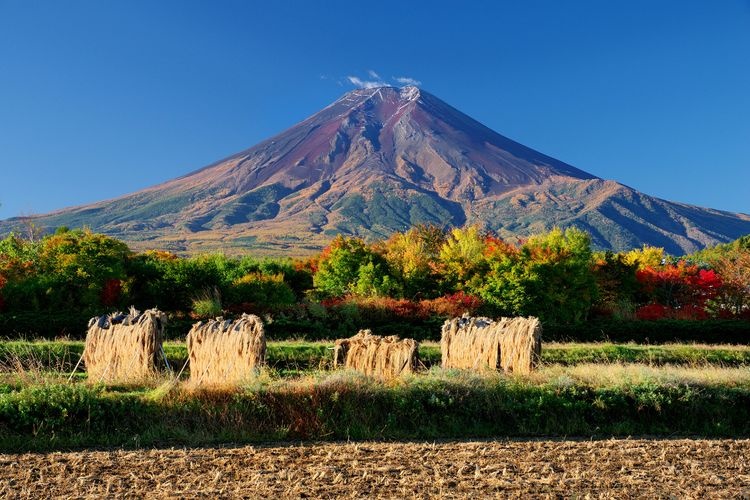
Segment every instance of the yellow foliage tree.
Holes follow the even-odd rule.
[[[461,282],[474,271],[475,267],[483,262],[485,250],[485,240],[478,226],[474,225],[463,228],[456,228],[451,231],[445,241],[440,250],[439,258],[441,263],[445,266],[446,274]]]
[[[639,271],[648,267],[657,268],[663,265],[665,258],[664,248],[645,245],[640,249],[634,249],[624,254],[624,263],[632,266],[635,265]]]
[[[403,283],[404,292],[405,296],[409,297],[419,294],[431,295],[435,290],[439,274],[436,264],[443,244],[445,240],[445,234],[441,229],[435,226],[422,225],[414,227],[403,233],[396,233],[385,243],[383,252],[391,267],[398,272]]]

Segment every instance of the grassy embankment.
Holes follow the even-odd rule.
[[[97,446],[198,445],[217,443],[301,439],[390,439],[519,436],[594,436],[663,435],[750,436],[750,347],[686,345],[545,344],[542,367],[529,377],[447,371],[434,367],[404,380],[382,383],[349,372],[330,372],[330,342],[269,342],[269,365],[253,383],[239,389],[195,390],[183,382],[175,383],[165,376],[137,386],[105,386],[85,383],[82,376],[67,384],[67,373],[81,354],[82,342],[8,342],[0,343],[0,359],[5,372],[0,378],[0,448],[5,450],[46,449]],[[183,343],[167,343],[164,348],[173,365],[180,366],[186,355]],[[428,366],[439,364],[439,345],[424,344],[420,353]]]
[[[739,368],[583,364],[575,366],[545,366],[528,378],[437,369],[385,384],[348,372],[318,372],[301,377],[284,378],[267,371],[246,387],[211,391],[191,389],[187,384],[164,381],[132,387],[108,387],[50,379],[33,384],[9,380],[0,386],[0,449],[11,450],[104,446],[198,445],[276,440],[415,439],[520,436],[601,436],[657,435],[750,436],[750,370]]]

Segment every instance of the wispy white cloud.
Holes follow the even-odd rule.
[[[360,88],[373,88],[397,84],[400,86],[420,86],[422,82],[414,78],[405,76],[397,77],[392,77],[388,80],[383,78],[374,70],[371,69],[367,71],[368,78],[359,78],[361,77],[351,75],[346,77],[349,82],[353,85]]]
[[[418,80],[410,77],[405,77],[401,76],[403,77],[395,77],[392,79],[400,84],[405,85],[417,86],[421,85],[421,81]]]
[[[382,86],[386,85],[384,81],[378,80],[363,80],[355,76],[347,76],[348,81],[359,88],[373,88]]]

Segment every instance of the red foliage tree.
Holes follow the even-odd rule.
[[[750,250],[738,248],[729,250],[719,257],[714,265],[721,276],[723,282],[723,286],[720,294],[716,301],[719,314],[726,317],[745,317],[750,318]]]
[[[666,265],[660,268],[646,267],[637,271],[636,278],[641,287],[641,294],[645,295],[647,304],[639,308],[636,312],[636,316],[640,319],[659,319],[667,317],[682,319],[703,319],[707,318],[706,306],[708,301],[713,299],[720,293],[723,284],[720,276],[713,270],[702,269],[697,266],[681,261],[676,264]]]
[[[519,252],[519,248],[491,234],[484,235],[484,257],[496,257],[517,255]]]
[[[657,320],[666,318],[670,312],[670,308],[661,304],[656,303],[652,303],[641,307],[636,310],[636,318],[640,320]]]

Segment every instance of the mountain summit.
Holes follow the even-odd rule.
[[[120,198],[34,217],[35,224],[45,228],[84,225],[130,242],[136,247],[157,247],[183,251],[247,248],[278,253],[290,249],[299,253],[317,249],[337,233],[379,238],[422,222],[452,227],[474,222],[505,237],[524,236],[558,226],[576,226],[590,232],[596,247],[620,250],[651,243],[674,253],[688,252],[750,233],[750,216],[701,208],[654,198],[613,181],[604,180],[506,138],[417,87],[409,86],[401,88],[383,87],[351,91],[321,111],[285,131],[253,147],[177,179]],[[21,223],[18,218],[0,222],[0,232],[8,232]]]

